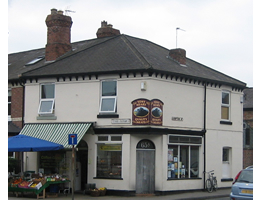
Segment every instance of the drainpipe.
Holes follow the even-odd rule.
[[[23,90],[23,94],[22,105],[22,114],[21,112],[22,116],[21,118],[22,122],[22,130],[24,126],[24,116],[25,110],[24,112],[25,106],[25,85],[22,79],[22,82],[20,79],[19,84],[22,86]],[[21,160],[21,174],[24,170],[24,161],[23,163],[24,157],[24,152],[21,152],[20,156]],[[20,78],[20,76],[18,77]]]
[[[205,81],[204,86],[204,123],[203,127],[204,135],[204,175],[203,179],[204,183],[204,189],[205,189],[206,173],[205,174],[206,170],[206,90],[207,84]]]

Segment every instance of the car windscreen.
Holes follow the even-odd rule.
[[[238,182],[253,183],[253,170],[243,170],[240,175],[237,181]]]

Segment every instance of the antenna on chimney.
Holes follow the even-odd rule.
[[[67,8],[65,10],[65,15],[70,16],[70,13],[75,13],[75,11],[70,10],[68,5]]]
[[[69,12],[70,13],[72,13],[70,12],[75,13],[75,11],[69,10],[65,10],[65,14],[68,16],[70,16]]]
[[[178,30],[186,31],[182,29],[181,30],[178,26],[176,29],[176,49],[177,47],[177,34]]]

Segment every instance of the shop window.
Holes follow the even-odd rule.
[[[103,136],[98,136],[98,141],[100,142],[107,141],[111,142],[112,141],[122,141],[122,136],[118,135],[101,135]]]
[[[98,141],[108,141],[108,136],[98,136]]]
[[[224,92],[223,90],[222,94],[222,98],[221,113],[221,119],[224,120],[230,120],[230,116],[229,118],[230,114],[230,93],[228,92]]]
[[[39,168],[46,174],[66,174],[68,171],[70,167],[69,164],[71,163],[67,162],[70,160],[67,160],[65,151],[41,151],[40,154],[40,163]]]
[[[42,84],[41,87],[40,103],[39,106],[38,113],[42,115],[45,114],[52,114],[54,111],[54,106],[55,100],[54,102],[55,94],[55,85],[53,84]]]
[[[202,138],[200,137],[195,137],[181,136],[169,135],[169,143],[184,143],[197,144],[201,144],[202,142]]]
[[[121,136],[111,136],[111,141],[121,141]]]
[[[122,178],[122,136],[114,135],[105,135],[101,136],[98,136],[97,149],[97,175],[96,173],[97,178],[114,178],[112,179],[118,178]]]
[[[168,179],[194,178],[198,178],[199,176],[199,151],[201,142],[201,137],[191,136],[190,137],[186,136],[179,136],[169,135],[168,156]],[[178,145],[174,144],[177,143]]]
[[[122,144],[97,144],[97,178],[121,178],[122,166]]]
[[[102,81],[101,86],[101,94],[100,109],[99,113],[114,113],[116,112],[117,96],[117,81],[111,80],[107,81]]]

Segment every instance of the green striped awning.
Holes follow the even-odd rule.
[[[60,144],[64,146],[64,148],[72,148],[72,145],[68,145],[68,135],[73,133],[77,134],[77,144],[79,143],[85,134],[88,130],[92,123],[29,123],[24,125],[23,129],[21,130],[20,134],[29,136],[41,139]]]

